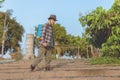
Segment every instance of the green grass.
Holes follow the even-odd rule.
[[[101,57],[99,58],[94,58],[90,59],[90,63],[94,65],[99,64],[120,64],[120,59],[111,57]]]

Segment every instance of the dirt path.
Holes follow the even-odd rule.
[[[53,70],[49,71],[45,71],[44,69],[41,69],[41,67],[45,66],[43,65],[44,61],[40,64],[34,72],[31,72],[30,69],[30,65],[32,61],[24,61],[16,62],[12,63],[0,64],[0,80],[120,80],[120,66],[114,66],[98,65],[90,65],[88,62],[79,60],[54,60],[53,62],[52,60],[51,66],[52,64],[51,69]]]

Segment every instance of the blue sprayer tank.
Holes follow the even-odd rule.
[[[37,37],[40,38],[42,30],[43,25],[41,24],[39,24],[38,27],[37,33]]]

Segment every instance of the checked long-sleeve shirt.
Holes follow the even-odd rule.
[[[43,26],[42,31],[40,44],[47,43],[49,45],[47,46],[54,47],[54,42],[53,31],[52,26],[51,26],[47,23]]]

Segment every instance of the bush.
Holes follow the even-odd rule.
[[[103,56],[117,57],[118,59],[120,56],[120,34],[119,36],[120,32],[120,28],[118,27],[114,27],[116,28],[112,28],[112,32],[113,30],[112,34],[113,35],[109,37],[106,43],[102,44],[102,48]]]
[[[101,57],[99,58],[92,58],[90,61],[90,63],[94,65],[97,64],[120,64],[120,59],[113,57]]]
[[[52,58],[53,60],[56,59],[56,55],[54,54],[52,54]]]

